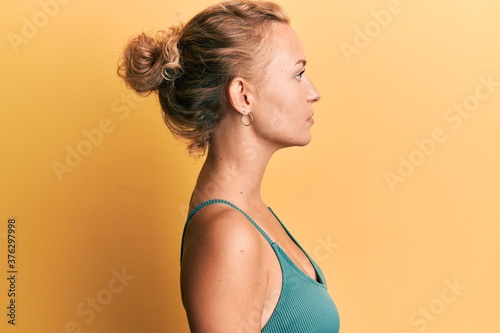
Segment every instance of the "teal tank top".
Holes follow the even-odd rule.
[[[290,237],[309,259],[315,270],[318,281],[313,280],[300,269],[295,264],[281,248],[277,243],[273,242],[252,218],[232,203],[221,199],[214,199],[201,203],[189,213],[183,232],[181,246],[181,262],[183,248],[184,234],[191,219],[199,210],[208,205],[216,203],[225,204],[239,211],[249,220],[268,242],[274,251],[280,263],[282,274],[282,284],[280,296],[276,306],[269,320],[261,332],[266,333],[338,333],[340,324],[338,311],[332,299],[328,293],[325,278],[320,268],[307,254],[286,228],[272,209],[268,208]]]

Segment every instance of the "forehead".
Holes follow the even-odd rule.
[[[300,60],[305,60],[305,53],[302,44],[298,35],[288,24],[280,23],[276,23],[272,25],[270,39],[270,54],[272,58],[271,63],[277,63],[286,66],[294,66]]]

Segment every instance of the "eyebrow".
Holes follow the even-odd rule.
[[[306,66],[307,62],[306,60],[302,59],[300,60],[296,63],[296,65],[301,64],[303,64],[303,66]]]

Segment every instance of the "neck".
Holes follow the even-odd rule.
[[[208,155],[199,175],[193,197],[193,201],[199,204],[203,201],[218,198],[228,200],[242,206],[263,204],[261,193],[261,185],[266,167],[273,152],[269,150],[262,149],[256,142],[252,143],[231,144],[227,143],[210,147]]]

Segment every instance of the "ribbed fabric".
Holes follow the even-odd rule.
[[[267,234],[248,215],[235,205],[225,200],[219,199],[214,199],[202,203],[192,210],[188,216],[183,232],[181,246],[181,262],[185,231],[191,219],[199,210],[208,205],[216,203],[226,204],[242,213],[257,229],[269,243],[278,258],[282,272],[282,287],[280,297],[272,315],[261,333],[339,333],[339,316],[336,306],[327,291],[325,278],[320,268],[307,254],[286,228],[278,217],[270,207],[268,208],[276,218],[290,237],[309,259],[315,269],[318,281],[312,279],[298,268],[277,243],[273,242]]]

